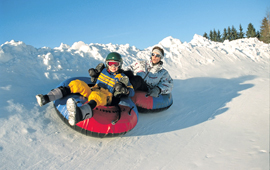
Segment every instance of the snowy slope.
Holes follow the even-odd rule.
[[[141,50],[129,45],[99,44],[86,44],[82,42],[76,42],[71,46],[64,44],[52,49],[46,47],[37,49],[22,42],[11,41],[1,45],[0,50],[0,163],[0,169],[138,169],[142,170],[157,169],[171,170],[178,169],[233,169],[237,170],[258,169],[269,169],[269,73],[270,45],[261,42],[254,38],[237,40],[230,42],[218,43],[210,41],[198,35],[194,35],[193,41],[185,43],[171,37],[166,38],[157,44],[164,48],[166,53],[164,65],[174,79],[173,99],[174,103],[170,109],[159,113],[151,114],[140,114],[139,121],[134,129],[122,137],[102,139],[84,136],[65,125],[56,114],[52,104],[41,108],[36,104],[35,95],[41,93],[46,93],[65,79],[76,76],[88,76],[87,70],[103,61],[107,54],[112,51],[118,52],[123,56],[125,68],[134,61],[149,58],[151,47]]]

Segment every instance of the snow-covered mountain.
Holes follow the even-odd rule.
[[[184,44],[178,39],[168,37],[148,48],[142,50],[130,45],[100,44],[86,44],[82,41],[76,42],[71,46],[62,43],[59,47],[52,48],[44,47],[38,49],[30,45],[12,40],[1,45],[0,50],[0,155],[0,169],[160,169],[269,169],[269,74],[270,44],[265,44],[255,38],[241,39],[229,42],[219,43],[210,41],[198,35],[194,35],[193,41]],[[122,137],[106,139],[91,138],[78,133],[65,125],[57,116],[51,104],[41,108],[36,104],[35,95],[41,93],[46,93],[65,79],[76,76],[88,76],[88,69],[103,61],[108,53],[114,51],[119,53],[123,56],[124,68],[136,60],[142,60],[149,59],[151,48],[156,45],[163,47],[165,51],[164,66],[174,79],[174,86],[173,93],[174,103],[170,109],[156,114],[140,114],[138,125],[130,132]]]

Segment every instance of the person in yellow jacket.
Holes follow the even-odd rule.
[[[40,106],[42,106],[50,102],[61,98],[71,93],[79,93],[88,99],[88,103],[80,107],[77,106],[75,99],[71,98],[68,99],[66,104],[69,115],[69,124],[73,126],[78,122],[86,118],[92,117],[92,111],[95,107],[100,106],[113,105],[117,104],[120,100],[120,96],[127,96],[132,97],[135,93],[133,87],[129,81],[128,77],[124,74],[121,68],[122,64],[122,59],[121,55],[115,52],[113,52],[108,54],[106,58],[106,68],[101,68],[101,72],[97,78],[96,84],[92,87],[90,87],[83,81],[79,80],[75,80],[71,81],[67,87],[60,87],[52,90],[46,95],[41,95],[43,94],[36,95],[37,101]],[[96,69],[90,69],[89,74],[95,70]]]

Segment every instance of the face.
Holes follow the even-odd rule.
[[[157,54],[153,56],[153,55],[151,57],[153,65],[154,64],[158,63],[159,61],[160,63],[161,57],[157,57],[157,55],[160,55],[156,52],[152,52],[152,54],[153,54]]]
[[[121,63],[117,62],[119,64],[110,64],[115,62],[116,61],[110,60],[108,62],[107,60],[107,65],[110,71],[113,72],[117,72],[119,68],[120,64]]]

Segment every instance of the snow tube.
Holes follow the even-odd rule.
[[[113,137],[117,136],[122,135],[133,129],[136,125],[138,121],[138,111],[136,106],[133,102],[129,97],[122,98],[118,106],[100,106],[93,109],[93,117],[84,120],[79,122],[74,126],[70,126],[68,122],[68,116],[69,118],[68,112],[66,106],[66,101],[71,97],[76,98],[74,99],[78,102],[78,106],[80,106],[86,102],[87,102],[87,99],[79,94],[71,94],[55,101],[54,102],[54,106],[58,114],[63,121],[71,127],[77,131],[85,135],[103,138],[104,137]],[[90,86],[95,84],[91,82],[91,79],[87,77],[75,77],[64,81],[56,87],[67,86],[73,80],[78,79],[83,81],[90,85]]]
[[[168,109],[173,103],[172,93],[167,94],[163,94],[158,96],[158,97],[147,96],[147,93],[142,91],[136,91],[134,96],[132,98],[133,101],[137,107],[138,111],[142,113],[157,112],[162,111]]]

